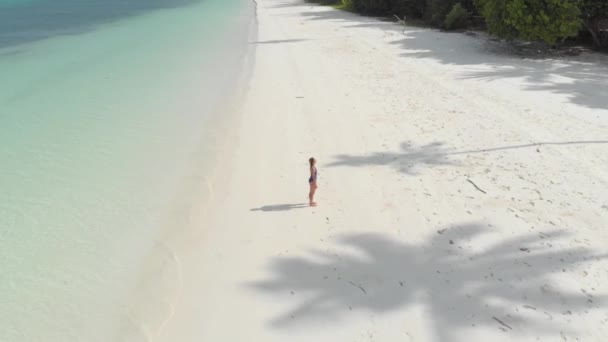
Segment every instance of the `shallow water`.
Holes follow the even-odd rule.
[[[218,105],[234,88],[247,47],[248,32],[253,14],[249,0],[28,0],[0,0],[0,306],[0,341],[114,341],[145,259],[164,231],[184,228],[188,221],[184,216],[196,196],[183,191],[201,180],[209,166],[208,155],[214,151],[218,135],[215,124],[219,117]]]

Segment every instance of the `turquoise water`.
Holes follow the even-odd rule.
[[[129,317],[130,301],[146,259],[167,231],[183,231],[189,223],[188,213],[193,207],[200,181],[211,168],[207,156],[213,153],[219,137],[216,130],[221,100],[233,91],[246,51],[253,11],[249,0],[0,0],[0,307],[0,341],[35,341],[54,342],[123,340],[118,332]]]

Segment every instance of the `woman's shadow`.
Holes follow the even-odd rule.
[[[282,211],[286,211],[295,209],[306,208],[310,206],[306,203],[298,203],[296,204],[288,204],[268,205],[251,209],[251,211],[262,211],[267,212]]]

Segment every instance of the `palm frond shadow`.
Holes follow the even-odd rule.
[[[503,146],[464,150],[460,151],[448,148],[444,142],[435,142],[419,146],[415,146],[407,142],[402,143],[398,152],[381,151],[363,155],[354,155],[342,154],[334,156],[335,160],[327,165],[328,167],[351,166],[349,167],[370,166],[390,166],[400,172],[412,175],[417,175],[422,167],[432,167],[449,165],[454,166],[458,166],[462,163],[453,157],[464,156],[474,154],[498,152],[531,148],[538,148],[542,146],[562,147],[578,145],[604,145],[608,144],[608,140],[583,140],[579,141],[544,141],[533,143],[519,144]]]
[[[336,160],[328,164],[329,167],[342,166],[366,166],[371,165],[390,166],[401,172],[412,175],[417,174],[422,166],[426,166],[457,165],[457,161],[449,159],[448,155],[448,151],[443,142],[435,142],[420,146],[414,146],[409,143],[405,142],[401,144],[401,151],[397,152],[377,152],[366,155],[358,156],[348,155],[344,154],[335,156]]]
[[[437,341],[458,341],[452,332],[482,326],[492,326],[513,334],[523,331],[551,335],[563,333],[576,334],[576,330],[565,322],[570,315],[581,315],[605,305],[606,296],[594,296],[584,289],[566,289],[559,286],[559,275],[569,275],[593,262],[606,258],[606,255],[596,255],[584,248],[566,247],[568,234],[560,231],[515,237],[479,250],[472,247],[472,242],[483,237],[487,227],[476,224],[467,224],[443,230],[422,244],[411,244],[397,241],[379,233],[350,234],[339,237],[334,252],[312,250],[310,258],[278,257],[270,263],[270,278],[249,284],[254,289],[272,295],[292,293],[293,308],[271,321],[271,325],[277,328],[285,328],[298,324],[312,324],[329,320],[336,322],[354,311],[365,311],[380,314],[403,310],[416,304],[427,307],[435,332]]]

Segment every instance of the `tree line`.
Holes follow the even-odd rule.
[[[318,3],[339,5],[344,8],[363,14],[374,15],[395,15],[403,17],[420,19],[433,26],[449,30],[466,28],[481,22],[491,34],[504,38],[537,41],[541,40],[551,44],[555,44],[573,38],[592,41],[594,48],[600,50],[608,50],[608,0],[310,0]]]

